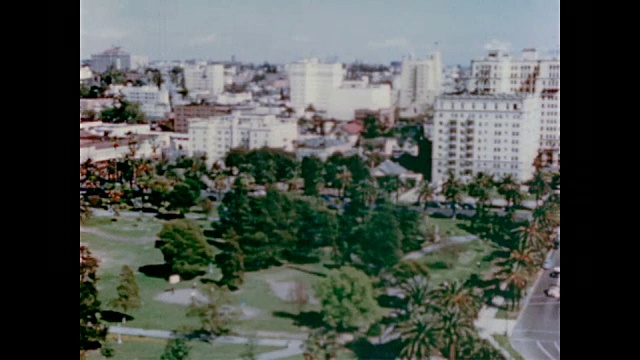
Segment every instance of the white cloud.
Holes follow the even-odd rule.
[[[377,41],[369,41],[366,47],[373,48],[392,48],[396,47],[398,48],[409,47],[410,45],[409,41],[405,38],[401,37],[397,37],[399,38],[394,38]]]
[[[217,35],[215,34],[209,34],[211,35],[201,36],[203,37],[194,38],[189,41],[189,45],[194,46],[198,46],[214,44],[215,43],[219,40]]]
[[[304,36],[296,35],[297,36],[293,36],[292,39],[293,41],[301,43],[306,43],[310,42],[310,40],[309,38]]]
[[[499,50],[508,51],[511,45],[510,43],[502,41],[496,39],[492,39],[492,40],[485,44],[484,46],[485,50]]]

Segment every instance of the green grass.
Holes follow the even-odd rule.
[[[162,253],[154,247],[157,233],[161,230],[163,220],[147,217],[139,221],[131,217],[120,217],[118,221],[111,223],[111,217],[93,217],[84,225],[81,239],[100,261],[98,273],[100,279],[98,283],[99,297],[103,304],[103,309],[109,309],[108,301],[116,296],[116,290],[119,273],[123,265],[128,265],[135,271],[140,290],[142,306],[127,313],[135,318],[127,322],[126,326],[151,329],[172,330],[185,325],[197,325],[196,319],[185,317],[186,307],[178,304],[167,304],[153,299],[159,294],[169,289],[169,285],[165,279],[149,277],[137,271],[141,266],[160,264],[164,262]],[[272,291],[268,281],[283,282],[301,281],[309,292],[320,277],[307,272],[281,267],[245,273],[245,283],[238,292],[229,294],[230,303],[237,306],[242,303],[260,310],[256,317],[237,321],[236,328],[246,330],[280,331],[298,333],[302,330],[294,324],[294,320],[285,313],[297,315],[297,307],[281,299]],[[326,268],[320,264],[297,266],[308,271],[327,273]],[[175,285],[175,289],[187,289],[192,286],[193,280]],[[319,304],[307,304],[302,311],[316,311],[320,309]],[[199,221],[200,225],[206,228],[210,226],[209,222]],[[284,316],[274,316],[273,312],[282,312]],[[215,274],[220,274],[219,269],[214,265]],[[118,226],[133,229],[125,231]],[[212,247],[217,254],[219,249]],[[138,223],[139,227],[131,226]]]
[[[117,360],[155,360],[160,359],[165,347],[167,339],[148,338],[129,336],[122,336],[123,344],[117,344],[115,336],[111,335],[109,337],[115,350],[115,356],[110,359]],[[206,359],[223,360],[227,360],[240,358],[246,349],[246,345],[227,344],[219,343],[210,344],[199,341],[190,341],[191,350],[189,359],[194,360]],[[255,345],[255,353],[258,354],[284,349],[277,347],[263,346]],[[102,360],[107,359],[97,350],[88,352],[87,356],[87,360]]]
[[[495,319],[501,319],[516,320],[518,316],[519,312],[520,311],[507,311],[503,309],[499,309],[496,313]]]
[[[446,247],[434,252],[427,254],[420,260],[428,264],[432,264],[442,260],[450,266],[445,269],[437,269],[431,268],[429,273],[432,284],[436,285],[446,281],[459,280],[463,281],[471,275],[475,273],[481,276],[490,270],[491,263],[482,259],[491,253],[496,247],[486,240],[477,239],[467,243]]]
[[[456,220],[443,218],[439,218],[429,217],[427,225],[437,225],[439,232],[440,236],[454,236],[471,235],[467,231],[462,229],[457,226],[460,224],[466,224],[469,222],[466,220]]]
[[[506,336],[497,334],[493,334],[493,336],[498,343],[510,354],[513,359],[518,360],[524,360],[524,359],[511,345],[509,340]]]

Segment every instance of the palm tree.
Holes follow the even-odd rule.
[[[407,315],[414,315],[420,312],[425,312],[427,309],[429,292],[428,281],[426,277],[417,275],[408,279],[400,285],[400,287],[407,302],[407,307],[406,311]]]
[[[536,202],[536,206],[540,205],[540,199],[551,192],[551,180],[549,175],[541,171],[536,171],[533,177],[528,184],[529,187],[528,192],[535,196]]]
[[[423,314],[410,318],[400,329],[400,331],[403,347],[401,351],[401,358],[411,360],[415,359],[428,360],[432,352],[437,351],[439,345],[438,341],[441,329],[438,328],[436,323],[431,316]]]
[[[519,305],[524,292],[528,284],[528,275],[525,269],[518,266],[507,265],[496,274],[497,279],[501,280],[501,287],[505,292],[506,298],[511,301],[510,311],[516,309]]]
[[[449,202],[453,213],[452,217],[455,221],[457,210],[457,205],[461,202],[463,186],[455,177],[454,171],[449,171],[447,179],[443,185],[443,193],[446,198]]]
[[[476,330],[472,320],[460,312],[448,310],[438,315],[439,323],[440,335],[446,350],[448,351],[450,360],[455,360],[456,356],[456,348],[464,343],[466,339],[476,333]]]
[[[517,234],[518,240],[518,244],[517,249],[521,251],[525,249],[541,249],[544,244],[544,239],[543,232],[539,224],[535,222],[532,222],[514,229],[513,232]]]
[[[461,313],[472,321],[475,320],[482,306],[481,299],[473,293],[473,288],[466,286],[461,282],[457,280],[451,282],[445,281],[437,288],[430,292],[430,296],[434,305],[440,313],[449,311]]]
[[[494,180],[492,175],[479,172],[475,176],[472,180],[466,187],[468,194],[472,197],[476,198],[476,202],[478,209],[478,213],[483,212],[490,198],[490,194],[491,190],[494,186]]]
[[[431,185],[427,180],[423,181],[419,190],[418,199],[418,205],[420,205],[422,201],[423,203],[424,201],[424,206],[425,210],[427,207],[427,203],[432,199],[436,192],[436,190],[432,184]]]
[[[511,175],[507,174],[499,183],[498,192],[506,198],[508,211],[513,214],[513,210],[515,210],[515,206],[519,205],[522,201],[523,197],[519,189],[519,185]]]

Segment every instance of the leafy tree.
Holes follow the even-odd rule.
[[[364,130],[362,134],[364,138],[374,138],[380,136],[382,133],[382,129],[383,127],[382,122],[371,115],[369,115],[364,118]]]
[[[222,274],[221,284],[226,285],[231,290],[235,290],[243,283],[244,271],[244,255],[238,242],[239,237],[232,228],[223,237],[226,242],[226,246],[223,252],[222,252],[215,257],[216,262],[221,270]]]
[[[399,180],[399,175],[390,175],[386,176],[378,177],[377,180],[379,187],[385,191],[391,200],[391,194],[395,192],[396,194],[396,202],[397,204],[398,193],[401,187],[400,178]]]
[[[367,271],[372,274],[376,274],[381,270],[385,268],[390,268],[399,262],[402,256],[402,245],[404,237],[399,223],[393,214],[393,210],[389,204],[382,204],[374,210],[370,219],[366,221],[360,229],[354,234],[355,238],[353,241],[359,245],[357,253],[361,258],[364,263],[368,265]]]
[[[124,84],[125,80],[125,73],[117,68],[112,64],[106,70],[102,75],[102,80],[103,84],[107,85]]]
[[[374,297],[372,282],[364,272],[351,267],[343,267],[331,271],[326,278],[320,280],[316,286],[316,293],[320,300],[322,305],[322,312],[324,321],[331,326],[340,329],[346,329],[354,327],[368,326],[379,319],[381,310]]]
[[[462,193],[463,187],[461,183],[456,178],[454,172],[449,172],[448,176],[443,186],[443,194],[450,204],[453,213],[452,218],[455,220],[457,212],[457,205],[461,202],[462,198]]]
[[[173,189],[166,195],[165,200],[169,202],[169,209],[176,209],[183,213],[187,212],[190,208],[196,204],[197,197],[190,186],[185,183],[180,183],[175,185],[174,185]]]
[[[189,340],[183,337],[177,337],[168,340],[166,345],[164,351],[161,356],[161,360],[185,360],[189,359],[189,355],[191,351],[191,347],[189,343]]]
[[[104,342],[109,328],[102,321],[100,317],[101,303],[98,299],[98,294],[97,283],[99,279],[97,275],[98,262],[87,247],[80,245],[80,348],[81,358],[89,350],[99,348],[101,343]]]
[[[194,317],[198,318],[200,325],[199,330],[211,335],[217,336],[225,334],[229,332],[232,319],[230,312],[224,309],[224,305],[228,303],[226,296],[222,288],[215,286],[208,286],[201,289],[202,296],[193,296],[192,301],[187,310],[186,317]]]
[[[101,112],[100,117],[103,122],[112,123],[120,123],[137,124],[146,122],[146,115],[142,111],[138,102],[130,102],[123,100],[121,100],[113,107],[105,109]]]
[[[187,277],[196,275],[213,260],[212,252],[198,224],[188,219],[179,219],[166,222],[158,236],[162,240],[159,248],[163,254],[165,262],[169,265],[174,273]]]
[[[344,163],[348,169],[353,183],[358,183],[362,181],[369,180],[371,179],[371,176],[369,168],[363,159],[358,155],[353,155],[344,159]]]
[[[119,280],[119,284],[116,289],[117,293],[117,297],[111,300],[110,304],[113,308],[122,310],[125,313],[130,310],[138,308],[140,305],[139,289],[135,275],[132,269],[128,266],[124,265],[121,270]],[[123,316],[123,324],[126,318]]]
[[[325,205],[316,199],[296,199],[294,203],[297,221],[293,230],[295,237],[295,245],[291,253],[290,260],[299,261],[317,261],[318,257],[315,252],[317,248],[325,246],[330,246],[334,245],[338,234],[338,218],[335,212],[330,211]]]
[[[314,196],[318,194],[318,187],[322,182],[322,169],[323,165],[322,160],[314,156],[310,157],[306,157],[302,160],[301,169],[301,175],[304,180],[304,194]]]
[[[237,177],[233,183],[231,191],[226,194],[219,209],[219,215],[220,219],[218,224],[214,224],[214,227],[223,233],[229,229],[233,229],[238,234],[243,234],[250,231],[251,212],[250,201],[248,194],[248,189],[246,184],[241,177]]]
[[[101,355],[105,357],[106,358],[111,358],[115,356],[115,350],[112,345],[111,341],[107,340],[103,345],[100,350]]]
[[[343,169],[345,158],[341,153],[337,152],[327,158],[324,164],[324,169],[323,173],[324,177],[324,184],[328,187],[336,189],[344,188],[340,175],[345,171],[346,167]]]

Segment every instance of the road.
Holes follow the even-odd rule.
[[[257,345],[279,347],[284,347],[284,349],[277,350],[260,354],[256,356],[256,360],[273,360],[290,357],[302,354],[304,352],[302,340],[292,339],[285,339],[263,338],[256,337],[253,342]],[[109,326],[109,332],[115,334],[162,338],[174,338],[175,334],[171,331],[134,328],[115,326]],[[219,336],[212,341],[215,343],[221,343],[236,344],[240,345],[249,343],[250,339],[246,337],[230,336]]]
[[[549,276],[552,270],[544,270],[534,286],[525,303],[510,337],[511,345],[527,360],[560,360],[560,300],[548,297],[543,293],[550,285],[558,283],[558,279],[554,279]],[[554,260],[554,266],[560,266],[560,250],[555,250],[551,256]]]

